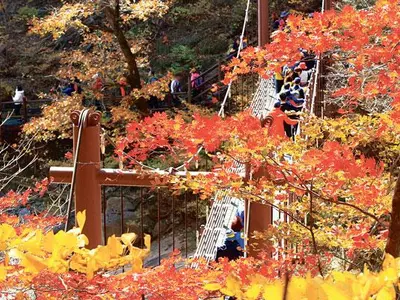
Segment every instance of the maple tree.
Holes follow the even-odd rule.
[[[65,1],[49,15],[43,18],[33,18],[30,22],[30,33],[44,36],[51,34],[56,39],[62,38],[64,34],[75,29],[80,35],[79,47],[72,49],[67,48],[61,52],[60,67],[56,77],[62,81],[70,82],[74,77],[80,81],[79,85],[83,90],[82,94],[75,95],[72,100],[53,93],[40,96],[52,99],[53,103],[47,106],[42,116],[27,124],[24,130],[27,134],[31,134],[38,130],[46,131],[45,135],[36,136],[38,140],[49,140],[59,136],[63,138],[70,137],[67,120],[69,113],[59,119],[55,118],[54,111],[72,111],[89,100],[93,106],[96,100],[100,101],[110,109],[113,117],[113,124],[125,124],[127,120],[149,114],[147,102],[152,95],[164,99],[171,76],[167,75],[154,82],[147,84],[141,78],[140,69],[147,66],[147,53],[148,41],[144,38],[130,34],[129,30],[142,22],[162,17],[168,10],[170,3],[166,1],[145,0],[136,2],[115,0],[117,1]],[[125,90],[129,85],[131,92],[123,96],[116,96],[114,90],[119,90],[119,84],[124,81]],[[132,104],[136,106],[139,112],[133,112],[131,108]]]
[[[247,112],[223,119],[216,116],[212,117],[195,115],[193,121],[188,123],[178,116],[173,119],[162,113],[128,125],[126,138],[122,138],[116,153],[121,155],[123,149],[139,160],[146,160],[155,149],[163,149],[166,155],[172,155],[183,162],[196,155],[200,144],[215,160],[214,173],[205,176],[171,179],[177,190],[190,188],[207,198],[222,188],[236,197],[252,201],[263,201],[294,221],[289,223],[281,222],[276,231],[272,230],[259,237],[277,242],[283,239],[294,245],[310,243],[314,254],[319,254],[320,260],[330,255],[339,256],[338,249],[346,249],[346,255],[338,258],[346,260],[373,253],[378,257],[384,250],[396,257],[400,255],[398,251],[398,224],[397,209],[399,183],[394,190],[399,150],[399,107],[398,20],[400,16],[397,1],[379,1],[372,9],[358,11],[347,5],[341,12],[331,11],[321,14],[316,12],[312,18],[294,15],[289,17],[287,29],[274,33],[273,41],[263,48],[247,48],[239,59],[232,59],[225,79],[226,83],[252,71],[268,78],[285,64],[291,64],[300,59],[299,47],[317,53],[320,59],[331,59],[346,62],[349,66],[343,76],[347,77],[347,84],[329,92],[332,97],[345,97],[339,110],[343,117],[321,119],[307,115],[302,125],[303,132],[296,140],[295,144],[268,136],[268,128],[262,128],[258,120]],[[383,99],[390,104],[385,109],[368,116],[358,115],[353,112],[359,104]],[[247,182],[239,175],[230,173],[229,169],[236,161],[250,165],[251,180]],[[289,201],[288,196],[293,192],[299,201]],[[320,273],[324,272],[321,261]],[[283,159],[289,155],[291,160]]]
[[[32,20],[32,32],[42,34],[52,33],[54,38],[58,38],[70,28],[74,27],[81,30],[86,34],[85,38],[87,43],[93,43],[94,47],[98,43],[100,50],[106,51],[107,43],[112,42],[112,38],[116,40],[125,59],[128,71],[127,79],[132,88],[141,88],[140,74],[138,68],[136,50],[132,50],[123,28],[135,21],[144,21],[152,17],[160,17],[167,11],[169,2],[148,0],[135,2],[121,0],[109,1],[89,1],[65,3],[57,10],[43,20],[36,19]],[[74,60],[75,62],[79,61],[78,54],[69,58]],[[107,65],[102,66],[103,71],[107,71]],[[96,72],[101,71],[97,69]]]

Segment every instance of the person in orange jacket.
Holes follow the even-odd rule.
[[[121,77],[119,81],[120,91],[121,97],[125,97],[127,94],[126,90],[127,82],[126,78],[122,77],[122,79]]]
[[[296,125],[298,122],[298,120],[294,120],[289,118],[280,108],[281,104],[278,102],[274,104],[274,110],[268,115],[272,118],[272,122],[270,125],[269,131],[269,135],[277,137],[286,138],[288,138],[285,132],[284,126],[284,122],[285,123],[289,125]]]

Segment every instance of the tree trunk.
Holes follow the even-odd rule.
[[[127,77],[128,82],[131,86],[133,88],[140,89],[141,87],[140,75],[138,69],[136,62],[136,58],[135,54],[133,54],[130,48],[130,46],[124,34],[120,28],[118,27],[114,27],[114,33],[117,39],[126,61],[128,65],[128,69],[129,73]]]
[[[397,181],[392,201],[392,205],[391,220],[389,228],[389,232],[388,241],[386,247],[386,252],[394,257],[400,257],[400,176],[399,174]]]
[[[141,83],[140,76],[136,61],[136,55],[132,52],[129,44],[120,25],[119,18],[119,6],[117,5],[116,9],[112,9],[109,5],[105,9],[106,16],[112,27],[114,35],[117,39],[119,45],[126,61],[128,65],[128,69],[129,73],[127,77],[127,80],[132,89],[141,89]],[[139,111],[144,115],[148,115],[148,110],[147,99],[141,98],[136,100],[135,104]]]

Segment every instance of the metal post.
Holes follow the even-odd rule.
[[[245,220],[247,217],[249,222],[245,221],[247,225],[247,229],[249,236],[247,243],[250,247],[246,246],[247,256],[252,257],[257,257],[260,251],[267,249],[270,244],[270,242],[266,240],[260,240],[251,238],[251,233],[255,231],[260,232],[267,230],[272,223],[273,210],[271,206],[267,205],[257,202],[251,202],[249,206],[246,202]],[[268,171],[265,167],[261,167],[258,171],[251,174],[252,179],[256,179],[261,177],[268,176]],[[252,170],[247,171],[246,169],[246,174]]]
[[[324,11],[329,10],[333,9],[332,8],[332,0],[324,0]]]
[[[270,39],[269,12],[269,0],[258,0],[258,44],[259,46],[263,46],[268,43],[269,43]]]
[[[82,150],[79,154],[76,176],[75,197],[75,212],[86,210],[86,221],[82,232],[89,238],[89,248],[94,248],[102,244],[102,226],[101,203],[101,187],[98,181],[98,175],[100,168],[101,161],[100,152],[100,113],[95,113],[91,112],[88,117],[87,124],[82,130],[82,136],[80,141]],[[79,112],[72,112],[71,119],[73,123],[74,153],[75,153],[77,144],[79,127],[78,128]]]
[[[103,232],[104,242],[102,243],[106,244],[107,240],[107,204],[106,191],[106,187],[104,186],[102,187],[103,197]]]

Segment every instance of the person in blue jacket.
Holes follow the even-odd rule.
[[[62,89],[62,93],[69,96],[72,96],[72,93],[76,90],[74,89],[74,85],[73,83],[69,83],[66,87]]]
[[[244,253],[244,231],[243,232],[244,226],[244,208],[239,207],[235,217],[231,224],[231,228],[227,230],[224,245],[223,245],[217,249],[217,255],[216,260],[218,261],[219,258],[225,257],[229,260],[235,260],[241,257],[243,257]]]

